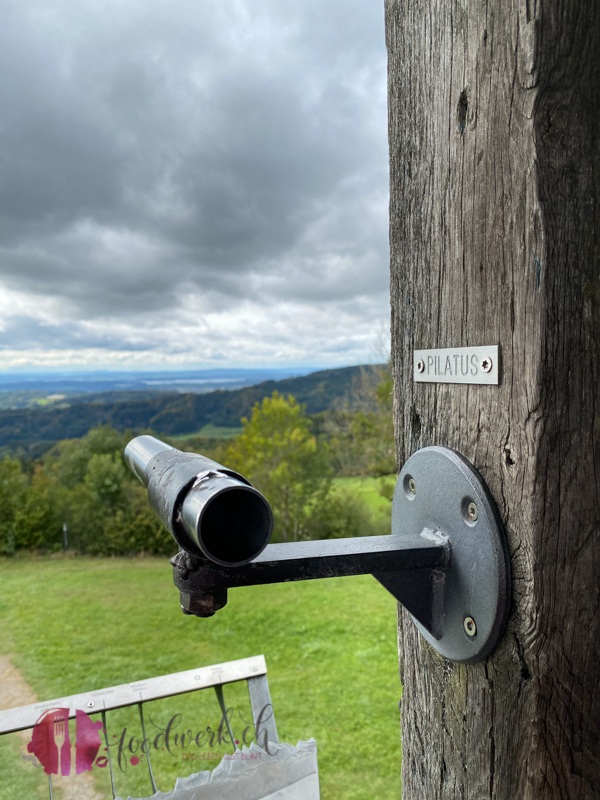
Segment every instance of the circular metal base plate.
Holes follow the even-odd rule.
[[[436,531],[448,537],[451,545],[451,562],[444,579],[443,608],[440,621],[441,637],[436,638],[415,620],[415,624],[426,639],[440,654],[454,661],[469,663],[484,660],[497,643],[503,632],[509,611],[510,591],[509,557],[501,521],[495,503],[482,478],[470,463],[452,449],[434,446],[422,449],[409,458],[400,474],[394,496],[392,519],[392,534],[399,537],[427,529]]]

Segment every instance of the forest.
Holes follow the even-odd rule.
[[[10,392],[0,394],[0,454],[22,453],[35,456],[40,455],[62,439],[79,438],[98,425],[108,425],[120,431],[150,429],[159,434],[170,435],[188,434],[207,425],[231,427],[239,427],[241,418],[250,414],[255,403],[277,391],[297,398],[311,415],[328,410],[342,398],[353,393],[353,386],[362,380],[361,374],[374,367],[356,366],[318,371],[307,375],[275,381],[270,380],[235,390],[219,390],[203,393],[146,391],[102,392],[84,395],[54,395],[49,398],[29,398],[32,407],[7,407],[15,394]]]
[[[361,476],[377,479],[377,493],[390,502],[395,469],[390,376],[387,367],[354,368],[346,391],[313,414],[293,395],[274,390],[265,395],[263,384],[247,415],[240,413],[231,428],[213,428],[211,435],[177,433],[177,424],[165,436],[164,427],[140,426],[121,430],[103,421],[80,436],[60,439],[36,456],[23,448],[0,459],[0,555],[14,555],[21,551],[57,552],[64,550],[86,555],[130,555],[140,553],[173,553],[176,547],[149,507],[144,488],[124,465],[123,450],[129,439],[141,433],[153,433],[178,449],[202,453],[240,472],[268,498],[275,516],[274,542],[386,533],[381,520],[352,481]]]

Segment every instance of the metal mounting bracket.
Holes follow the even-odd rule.
[[[438,574],[440,589],[436,613],[437,630],[429,630],[413,615],[414,622],[425,639],[442,655],[454,661],[469,663],[484,659],[499,641],[507,620],[510,602],[510,561],[502,524],[494,501],[483,479],[468,461],[451,449],[433,446],[418,451],[408,459],[400,473],[394,496],[392,515],[392,537],[397,537],[400,542],[418,530],[428,529],[445,534],[449,540],[451,552],[449,566]]]
[[[234,587],[370,573],[408,610],[425,639],[445,658],[466,663],[483,660],[500,640],[508,615],[510,591],[509,559],[500,518],[492,497],[480,475],[460,454],[443,447],[426,447],[410,457],[400,473],[393,502],[391,535],[268,544],[274,520],[267,502],[242,476],[202,456],[180,452],[152,437],[141,436],[129,443],[124,456],[132,470],[147,488],[152,507],[182,548],[172,560],[174,580],[184,612],[202,617],[210,616],[227,604],[227,590]]]

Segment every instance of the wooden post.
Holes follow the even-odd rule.
[[[600,1],[579,0],[386,0],[386,30],[389,59],[390,208],[392,337],[398,463],[421,447],[437,443],[457,449],[482,473],[498,503],[508,535],[513,571],[513,607],[506,636],[486,663],[470,666],[454,665],[438,656],[419,636],[404,612],[399,625],[402,682],[403,796],[412,800],[495,798],[499,800],[578,800],[600,796],[600,547],[599,534],[600,456]],[[413,349],[500,344],[502,362],[500,386],[413,383]]]

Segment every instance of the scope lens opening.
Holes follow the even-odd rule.
[[[201,548],[210,559],[223,565],[240,565],[252,561],[265,547],[271,536],[273,520],[269,506],[262,496],[250,487],[241,486],[224,489],[208,502],[202,512],[198,527],[199,543]]]

